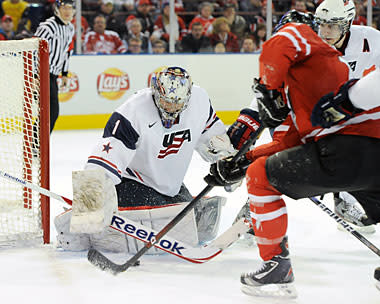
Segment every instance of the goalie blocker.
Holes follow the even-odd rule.
[[[65,212],[56,217],[55,222],[58,246],[65,250],[80,251],[92,248],[104,251],[135,253],[144,246],[143,242],[114,230],[109,227],[111,220],[117,209],[117,202],[116,193],[118,191],[119,201],[123,199],[120,194],[124,193],[120,188],[116,191],[114,186],[110,184],[106,175],[102,170],[86,170],[73,173],[74,198],[73,203],[73,209]],[[185,217],[167,236],[183,241],[192,246],[210,241],[216,237],[218,231],[222,204],[226,203],[225,198],[221,197],[203,198],[194,210]],[[176,201],[186,198],[190,201],[192,196],[183,185],[179,194],[170,201],[160,200],[162,204],[158,205],[159,195],[154,196],[152,191],[152,206],[138,206],[132,203],[130,207],[119,207],[116,213],[152,229],[158,230],[163,227],[186,206],[186,202]],[[135,189],[130,193],[147,193],[144,185],[128,180],[128,189]],[[162,254],[163,251],[155,249],[150,250],[150,254]],[[96,185],[95,189],[87,185]],[[87,195],[89,191],[91,195]]]

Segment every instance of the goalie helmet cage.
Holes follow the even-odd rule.
[[[47,41],[37,38],[20,40],[6,41],[0,41],[0,168],[11,175],[40,186],[49,189],[49,145],[50,121],[49,98],[49,54]],[[23,246],[41,243],[49,243],[50,235],[50,221],[49,198],[20,185],[16,185],[9,181],[0,181],[0,248],[5,247]]]

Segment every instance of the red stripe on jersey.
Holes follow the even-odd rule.
[[[141,210],[157,209],[162,208],[174,206],[181,205],[178,203],[176,204],[170,204],[158,206],[143,206],[125,207],[119,207],[118,210],[121,211]]]
[[[96,159],[106,163],[107,164],[117,170],[117,172],[121,175],[122,172],[119,170],[117,166],[109,161],[97,156],[91,156],[87,158],[90,159]]]

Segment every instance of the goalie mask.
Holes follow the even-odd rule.
[[[179,67],[169,67],[152,76],[151,84],[154,101],[157,107],[164,127],[167,128],[171,128],[181,112],[185,110],[188,104],[191,94],[192,83],[191,78],[185,70]]]
[[[352,0],[325,0],[317,7],[315,15],[316,21],[319,25],[319,34],[325,41],[331,45],[336,45],[341,42],[345,35],[350,29],[350,27],[355,17],[355,6]]]
[[[275,33],[286,24],[289,23],[299,23],[308,25],[316,32],[318,31],[318,27],[316,22],[315,21],[313,14],[309,13],[304,13],[293,9],[284,14],[276,26],[274,30],[274,34]]]

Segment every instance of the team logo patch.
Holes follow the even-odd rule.
[[[191,134],[190,129],[186,129],[188,130],[179,131],[168,134],[164,136],[162,144],[164,148],[160,150],[158,155],[157,157],[161,159],[171,154],[176,154],[180,150],[182,146],[185,141],[191,142]]]

